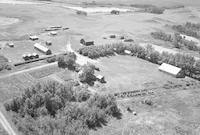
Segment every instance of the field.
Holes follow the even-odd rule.
[[[108,13],[89,13],[88,16],[81,16],[76,14],[76,11],[69,8],[75,3],[80,1],[70,1],[66,0],[61,2],[66,2],[65,4],[57,3],[48,3],[42,2],[42,4],[18,4],[14,5],[8,4],[1,4],[1,10],[0,17],[2,17],[2,20],[9,20],[13,21],[13,24],[4,24],[0,29],[1,30],[0,37],[0,44],[3,49],[0,50],[0,53],[4,54],[10,61],[15,62],[22,61],[22,55],[24,54],[36,52],[41,55],[45,55],[38,51],[33,48],[33,44],[37,42],[41,42],[41,44],[45,46],[45,41],[52,41],[53,45],[48,47],[52,50],[53,53],[57,53],[62,52],[66,50],[66,44],[69,39],[71,39],[73,44],[72,48],[77,49],[80,47],[79,42],[81,38],[90,39],[94,41],[96,45],[99,45],[116,42],[119,42],[119,40],[113,39],[108,39],[109,35],[113,34],[121,36],[122,35],[135,40],[135,42],[142,43],[160,43],[157,45],[165,47],[170,48],[170,44],[169,46],[159,41],[155,40],[150,36],[150,32],[161,30],[168,32],[173,32],[166,25],[182,24],[189,20],[194,23],[200,21],[199,15],[199,11],[198,7],[189,6],[184,8],[171,9],[167,10],[161,15],[146,13],[135,12],[138,10],[130,5],[119,6],[120,2],[114,1],[112,6],[117,8],[133,10],[133,12],[127,13],[123,13],[119,15],[111,15]],[[53,26],[57,26],[59,25],[70,28],[67,30],[58,30],[58,36],[51,36],[43,29]],[[39,41],[30,41],[27,37],[31,34],[35,34],[39,36]],[[15,45],[15,48],[10,48],[4,45],[9,41],[13,41]],[[168,0],[166,0],[159,6],[168,6],[163,3],[168,3]],[[178,2],[172,2],[170,6],[175,5],[179,5]],[[150,0],[156,5],[160,3],[154,0]],[[139,2],[131,1],[127,1],[128,3],[133,4]],[[195,52],[187,52],[193,55]],[[15,18],[19,20],[18,22],[15,22]],[[104,3],[103,1],[99,1],[100,3]],[[103,39],[103,37],[107,37],[107,39]],[[141,1],[142,4],[145,1]],[[184,4],[181,1],[180,4]],[[78,7],[80,5],[74,5]],[[195,56],[199,56],[197,53]],[[98,7],[98,5],[93,5]]]

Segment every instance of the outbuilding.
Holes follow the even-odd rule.
[[[112,10],[111,13],[112,14],[119,15],[120,11],[116,10]]]
[[[131,55],[131,51],[127,50],[124,50],[124,53],[128,55]]]
[[[172,65],[166,63],[162,63],[160,67],[159,66],[159,70],[169,74],[177,78],[184,78],[185,76],[184,71],[182,69]]]
[[[35,35],[33,36],[29,36],[29,39],[34,41],[40,39]]]
[[[8,42],[7,45],[8,46],[12,48],[14,47],[14,43],[12,42]]]
[[[83,11],[79,11],[75,12],[79,15],[82,15],[87,16],[87,12]]]
[[[50,41],[46,41],[46,43],[45,41],[46,45],[50,46],[51,44],[52,46],[52,42]]]
[[[94,45],[94,41],[86,41],[83,39],[81,39],[80,42],[82,45],[89,46]]]
[[[57,31],[52,31],[51,30],[50,35],[54,36],[57,35]]]
[[[104,84],[105,80],[104,76],[100,75],[97,75],[96,77],[97,81],[101,82],[102,84],[103,82]]]
[[[50,49],[46,47],[41,45],[42,44],[36,43],[34,44],[34,48],[46,54],[46,55],[50,55],[52,53]]]

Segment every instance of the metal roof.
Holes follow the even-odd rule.
[[[169,64],[163,63],[159,68],[159,70],[164,71],[173,75],[177,75],[182,69]]]

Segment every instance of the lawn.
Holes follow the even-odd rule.
[[[101,71],[96,73],[96,74],[100,74],[105,76],[105,80],[108,82],[105,84],[107,88],[108,87],[110,92],[129,91],[136,90],[134,89],[154,88],[158,88],[171,82],[175,84],[184,83],[186,79],[178,79],[165,73],[159,71],[158,69],[159,65],[154,64],[138,58],[130,56],[112,56],[114,57],[105,58],[101,58],[97,64]]]

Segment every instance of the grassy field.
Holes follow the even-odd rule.
[[[34,5],[23,5],[0,4],[1,10],[0,17],[15,18],[19,19],[19,22],[14,24],[9,25],[5,25],[0,28],[0,46],[4,46],[7,41],[12,41],[16,44],[14,48],[3,47],[0,51],[3,54],[7,57],[12,61],[21,61],[23,53],[31,53],[36,52],[43,56],[43,54],[33,49],[33,44],[37,42],[41,42],[44,46],[45,41],[48,40],[52,41],[53,45],[49,47],[52,51],[54,53],[65,51],[66,44],[69,37],[73,37],[72,41],[73,45],[72,47],[76,49],[80,47],[79,42],[81,38],[88,38],[94,41],[96,45],[117,42],[117,40],[107,40],[103,39],[104,36],[108,36],[112,34],[125,35],[132,38],[136,41],[140,41],[153,42],[151,37],[149,36],[150,32],[159,30],[163,30],[167,32],[173,31],[165,25],[180,24],[184,23],[187,21],[196,22],[200,22],[199,13],[199,9],[196,7],[188,6],[188,2],[184,1],[178,1],[170,2],[172,4],[185,3],[187,7],[183,8],[170,10],[166,10],[163,15],[158,15],[154,14],[133,12],[134,13],[125,13],[118,15],[111,15],[107,13],[94,14],[90,14],[87,16],[82,16],[76,15],[76,11],[71,10],[65,7],[70,6],[74,3],[83,1],[78,1],[65,0],[64,2],[65,4],[54,3]],[[44,29],[53,25],[61,25],[64,27],[68,27],[71,29],[64,31],[62,30],[58,31],[58,35],[53,37],[48,35],[48,32],[44,32]],[[151,3],[160,4],[164,6],[169,2],[169,0],[165,0],[161,2],[153,0],[147,2],[146,0],[140,1],[132,1],[126,0],[128,4],[141,3],[145,2],[145,4]],[[40,40],[33,42],[28,40],[28,34],[35,34],[39,36]],[[115,8],[115,3],[121,3],[120,1],[114,0],[110,0],[105,3],[112,2]],[[160,46],[169,47],[171,45],[162,44]],[[97,2],[106,2],[103,0],[101,0]],[[129,9],[135,9],[129,6],[128,6]],[[196,3],[198,6],[198,1]],[[59,1],[61,0],[54,0]],[[65,3],[70,2],[67,4]]]
[[[166,91],[154,96],[142,98],[134,98],[127,100],[120,101],[119,104],[122,111],[122,119],[118,120],[114,120],[106,126],[96,131],[91,131],[89,135],[100,135],[104,134],[111,135],[128,135],[132,134],[137,135],[147,135],[145,134],[152,135],[198,135],[200,131],[199,123],[200,119],[199,114],[200,111],[198,103],[199,103],[199,89],[190,89],[188,90],[170,91]],[[151,100],[153,104],[152,106],[147,105],[142,103],[145,99]],[[127,111],[127,107],[131,108],[131,109],[137,113],[137,115],[132,114]]]
[[[100,74],[104,75],[105,77],[106,82],[107,80],[106,87],[108,87],[110,91],[111,92],[126,91],[130,91],[135,89],[154,88],[158,88],[168,84],[172,82],[175,84],[182,84],[184,85],[187,81],[185,80],[191,80],[189,79],[178,79],[165,73],[159,71],[158,69],[159,65],[154,64],[137,58],[136,57],[126,56],[115,56],[113,57],[105,58],[101,58],[99,64],[98,62],[98,66],[101,70]]]

